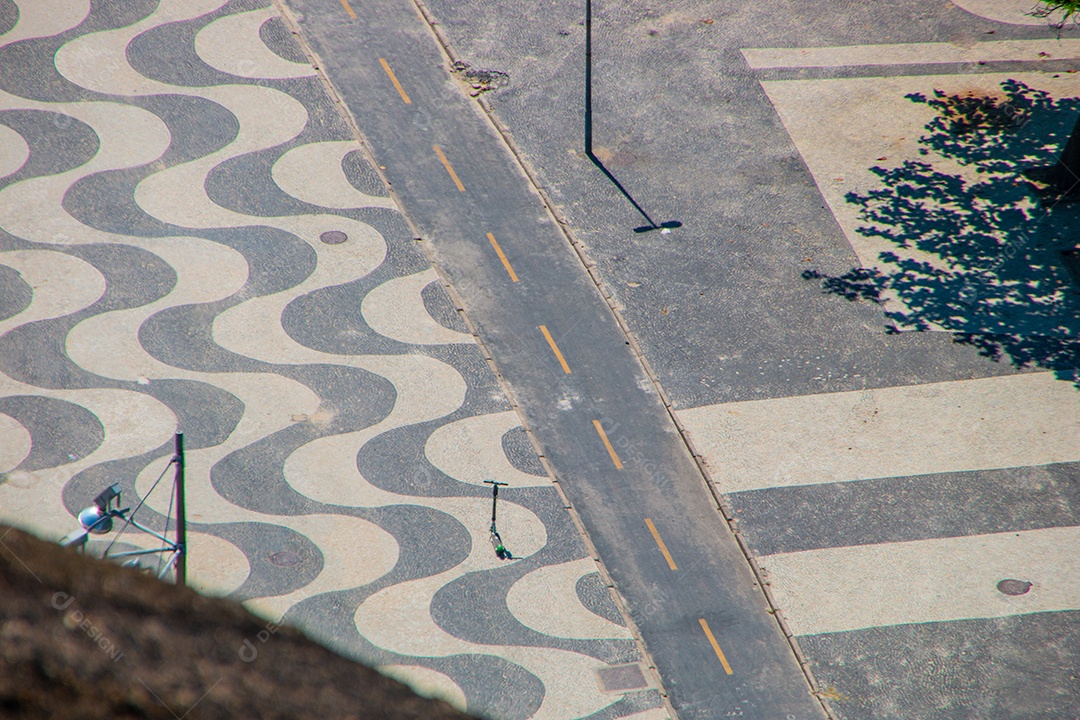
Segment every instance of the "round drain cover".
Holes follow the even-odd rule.
[[[269,556],[269,562],[277,566],[284,567],[293,567],[302,563],[303,559],[299,554],[288,551],[280,551]]]
[[[332,245],[346,242],[348,238],[347,234],[341,231],[335,230],[323,232],[320,236],[320,239],[323,243]]]
[[[1014,579],[1003,579],[997,585],[997,589],[1002,593],[1011,596],[1019,596],[1027,593],[1032,586],[1032,583],[1025,581]]]

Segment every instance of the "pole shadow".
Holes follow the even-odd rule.
[[[584,147],[586,156],[607,178],[645,220],[647,224],[633,228],[635,233],[643,233],[658,230],[666,233],[673,229],[681,227],[682,223],[676,220],[667,221],[657,224],[594,153],[593,148],[592,99],[592,0],[586,0],[586,44],[584,134]]]

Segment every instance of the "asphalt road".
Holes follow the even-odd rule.
[[[657,392],[600,292],[505,142],[460,81],[450,74],[448,60],[427,24],[408,0],[382,0],[354,8],[336,0],[297,0],[290,4],[302,33],[353,116],[406,213],[459,298],[507,384],[638,627],[675,711],[682,717],[813,718],[824,716],[746,561]],[[503,527],[503,538],[512,551],[514,527]],[[668,552],[667,558],[646,522],[648,517]]]

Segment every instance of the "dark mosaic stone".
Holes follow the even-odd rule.
[[[579,599],[584,606],[596,615],[621,626],[625,627],[626,623],[613,600],[609,589],[598,572],[594,572],[581,576],[576,585],[576,592]]]
[[[437,346],[421,346],[420,352],[450,365],[465,379],[466,391],[464,402],[456,415],[460,417],[508,411],[512,409],[497,379],[479,347],[473,343],[457,343]]]
[[[449,329],[465,333],[469,332],[467,325],[455,308],[446,291],[442,286],[440,281],[435,281],[425,286],[421,291],[421,295],[425,308],[429,315],[441,325]]]
[[[183,379],[158,379],[145,386],[140,386],[141,391],[167,405],[177,417],[179,430],[185,433],[185,449],[194,450],[219,445],[227,439],[243,417],[244,405],[240,400],[227,391],[209,383]]]
[[[170,226],[149,215],[135,202],[134,195],[135,186],[154,171],[147,167],[99,172],[82,178],[73,183],[65,193],[62,204],[65,210],[81,223],[104,232],[149,237],[169,235],[171,231]]]
[[[507,720],[524,720],[534,715],[541,705],[545,692],[542,681],[524,668],[509,661],[492,655],[465,654],[442,658],[425,665],[445,674],[457,683],[466,694],[468,712],[483,717],[503,718]]]
[[[494,570],[470,573],[446,584],[436,592],[430,606],[431,614],[436,623],[450,634],[474,643],[557,648],[589,655],[606,664],[617,664],[636,661],[639,657],[634,640],[620,639],[606,640],[561,638],[538,632],[519,622],[506,607],[506,596],[511,586],[528,572],[542,566],[545,562],[535,555],[525,560],[513,562]],[[485,608],[484,613],[474,612],[479,607]]]
[[[383,589],[396,584],[445,572],[463,562],[471,551],[471,536],[458,520],[447,514],[424,506],[403,504],[374,508],[325,508],[329,511],[336,510],[369,520],[394,536],[399,546],[398,562],[390,572],[364,587],[319,594],[302,600],[288,611],[285,618],[304,627],[306,632],[323,639],[350,655],[372,663],[388,663],[397,655],[375,648],[359,637],[352,618],[356,609],[366,598]]]
[[[472,548],[471,536],[461,522],[449,514],[430,508],[417,505],[402,504],[380,508],[366,509],[359,515],[375,523],[395,537],[399,545],[399,561],[392,571],[367,588],[372,592],[379,588],[447,571],[466,560]]]
[[[317,289],[291,301],[282,314],[282,326],[290,336],[300,344],[320,351],[338,354],[404,354],[413,351],[413,346],[387,338],[373,331],[357,310],[364,297],[374,288],[391,279],[419,272],[431,266],[410,242],[401,242],[401,234],[384,232],[376,226],[383,234],[386,241],[386,257],[380,266],[362,278],[335,286]]]
[[[550,564],[567,562],[585,557],[587,552],[579,532],[566,510],[558,490],[551,486],[523,488],[505,488],[500,493],[500,500],[505,494],[506,499],[526,507],[538,517],[544,525],[547,533],[547,545],[543,552],[543,562]],[[512,540],[511,528],[506,528],[505,540]]]
[[[430,463],[424,452],[424,446],[431,432],[437,425],[426,423],[418,425],[392,429],[368,441],[358,453],[357,465],[361,473],[370,483],[387,491],[407,495],[426,497],[482,496],[485,489],[463,483],[447,475]]]
[[[33,291],[29,284],[24,281],[18,271],[5,265],[0,265],[0,320],[7,319],[21,312],[29,306],[33,297]]]
[[[284,515],[314,512],[313,501],[298,493],[288,485],[282,469],[285,461],[292,452],[315,438],[358,430],[375,424],[387,416],[393,406],[396,394],[391,383],[381,377],[357,368],[328,365],[314,365],[289,368],[291,377],[308,385],[322,400],[320,411],[326,415],[325,420],[293,417],[296,423],[232,453],[215,464],[211,474],[212,484],[220,495],[237,506],[264,513]]]
[[[16,469],[34,471],[64,465],[78,460],[92,453],[104,441],[104,428],[96,416],[84,407],[62,400],[40,396],[14,396],[0,397],[0,412],[14,418],[30,433],[32,444],[30,453]]]
[[[370,665],[386,665],[393,664],[418,665],[447,675],[465,692],[470,712],[489,717],[524,719],[534,715],[544,698],[544,687],[538,678],[516,664],[490,654],[465,654],[446,657],[416,657],[390,652],[374,645],[358,634],[353,618],[357,608],[376,586],[380,588],[388,584],[380,581],[362,590],[330,592],[308,598],[294,605],[284,616],[283,621],[303,628],[306,634],[342,655]]]
[[[40,245],[9,234],[0,226],[0,250],[6,251],[9,250],[32,249],[38,249]]]
[[[838,696],[829,702],[840,718],[894,720],[924,717],[946,720],[1018,720],[1036,717],[1069,718],[1080,715],[1080,610],[1019,615],[999,618],[913,624],[801,637],[799,642],[821,687],[834,689]]]
[[[249,561],[250,571],[244,583],[231,594],[231,598],[238,601],[258,597],[283,595],[301,588],[313,581],[324,567],[323,555],[317,545],[305,536],[285,526],[258,522],[222,523],[192,528],[224,539],[241,549]],[[272,558],[277,553],[286,554],[300,560],[293,564],[282,565],[273,562]]]
[[[286,60],[299,63],[308,63],[308,58],[280,17],[272,17],[262,24],[259,31],[260,37],[265,45],[276,54]]]
[[[524,428],[519,426],[507,431],[502,437],[501,442],[503,450],[507,458],[514,467],[522,472],[546,478],[546,472]]]
[[[137,99],[137,105],[159,116],[168,127],[171,137],[169,148],[160,161],[167,167],[203,157],[223,148],[235,139],[239,132],[239,123],[235,116],[223,106],[205,98],[183,95],[168,95],[162,94]]]
[[[358,453],[357,464],[362,474],[370,483],[390,492],[416,496],[431,497],[483,496],[489,494],[490,490],[459,481],[442,472],[428,461],[424,448],[431,433],[445,422],[456,419],[456,414],[444,419],[390,430],[368,441]]]
[[[279,79],[253,79],[243,78],[222,72],[204,63],[194,51],[194,36],[209,22],[228,13],[219,10],[199,18],[154,27],[134,38],[127,48],[128,61],[140,73],[155,80],[184,87],[201,87],[228,84],[255,84],[280,90],[290,95],[304,105],[308,113],[308,120],[303,141],[322,140],[346,140],[352,138],[334,103],[329,101],[318,77]],[[239,8],[231,6],[226,10],[235,11]]]
[[[53,57],[64,41],[63,36],[25,39],[0,47],[0,89],[16,96],[47,102],[67,102],[80,100],[96,95],[75,85],[59,74],[53,63]]]
[[[87,388],[113,384],[110,382],[101,383],[98,377],[87,372],[71,361],[66,352],[66,339],[69,332],[77,321],[70,317],[44,320],[23,324],[0,336],[0,372],[20,382],[42,388],[59,389]]]
[[[12,29],[17,23],[20,15],[18,7],[13,0],[0,0],[0,36],[4,35]]]
[[[195,35],[212,21],[229,13],[219,10],[200,17],[156,26],[145,31],[131,40],[127,47],[126,53],[129,64],[141,74],[151,79],[168,84],[184,87],[205,87],[239,82],[236,77],[222,72],[206,64],[196,53],[194,47]]]
[[[230,303],[223,301],[215,303],[181,305],[163,309],[146,319],[139,328],[139,341],[145,351],[163,363],[180,368],[200,372],[264,372],[273,370],[271,365],[230,352],[218,345],[212,337],[212,325],[217,316],[229,307]]]
[[[90,14],[83,24],[69,32],[80,35],[106,30],[122,28],[132,25],[149,16],[158,6],[160,0],[132,0],[120,3],[95,0],[91,3],[91,10]]]
[[[68,115],[57,113],[33,110],[8,110],[0,112],[0,122],[19,133],[30,148],[29,158],[21,169],[0,182],[0,187],[30,178],[61,173],[89,162],[99,150],[100,142],[94,130],[88,125]]]
[[[282,315],[282,325],[288,334],[301,345],[326,352],[342,354],[406,354],[412,346],[382,336],[369,327],[358,308],[369,290],[379,283],[377,276],[382,274],[380,267],[366,278],[335,286],[317,289],[290,302]]]
[[[345,122],[338,107],[327,94],[321,80],[316,76],[275,80],[255,80],[250,82],[274,88],[286,93],[303,105],[308,114],[306,127],[296,140],[305,143],[319,141],[348,141],[355,140],[351,130]]]
[[[200,237],[222,243],[241,253],[249,265],[248,279],[242,291],[245,296],[258,296],[276,293],[298,285],[313,272],[317,263],[317,254],[309,244],[295,235],[278,229],[264,226],[248,226],[242,227],[203,231],[196,234]]]
[[[583,720],[613,720],[663,706],[663,700],[658,691],[654,689],[644,690],[645,691],[627,693],[617,701],[599,711],[580,719]]]
[[[151,13],[157,6],[157,0],[132,0],[128,2],[93,2],[89,16],[79,26],[51,37],[30,38],[0,47],[0,89],[21,97],[49,102],[59,102],[102,97],[70,82],[57,71],[53,61],[56,51],[64,44],[78,35],[124,27],[137,22]]]
[[[268,217],[325,213],[334,214],[338,211],[307,203],[295,198],[284,191],[272,180],[271,171],[273,165],[290,147],[280,146],[261,151],[249,153],[232,158],[215,166],[207,176],[205,186],[209,198],[217,204],[239,213],[260,217]],[[303,144],[298,141],[289,145]]]
[[[369,663],[384,664],[403,657],[375,647],[358,635],[353,619],[356,608],[368,597],[381,590],[399,583],[444,572],[465,561],[471,549],[470,536],[460,522],[446,513],[416,505],[395,505],[378,508],[348,508],[324,506],[319,511],[353,515],[373,522],[394,536],[399,545],[399,560],[390,572],[364,587],[319,594],[301,600],[286,613],[285,621],[303,628],[306,633],[345,654]]]
[[[66,251],[94,266],[106,279],[106,293],[93,305],[82,312],[89,314],[138,307],[154,302],[169,293],[176,284],[176,274],[174,269],[160,257],[150,252],[134,246],[114,244],[73,246]]]
[[[242,372],[273,371],[272,367],[258,361],[232,353],[217,345],[212,336],[212,325],[217,316],[236,303],[240,298],[209,303],[179,306],[163,309],[146,320],[140,328],[139,337],[144,349],[154,357],[173,366],[204,372]],[[249,278],[239,295],[250,297],[282,291],[303,281],[314,269],[316,262],[315,252],[309,245],[292,234],[266,227],[246,227],[200,232],[200,236],[225,244],[244,255],[249,267]]]
[[[1080,463],[1061,463],[1040,466],[947,473],[749,491],[728,495],[743,533],[756,555],[763,555],[821,548],[985,534],[1080,524]],[[977,504],[970,501],[972,496],[981,498]]]
[[[370,164],[362,150],[355,150],[346,154],[342,160],[342,168],[349,182],[359,191],[368,195],[378,197],[384,197],[388,196],[385,185]]]
[[[175,273],[169,265],[153,254],[132,246],[112,245],[89,245],[69,248],[68,252],[94,265],[106,279],[106,293],[90,307],[64,317],[48,319],[21,325],[0,337],[0,371],[27,384],[50,388],[119,387],[123,384],[88,373],[70,360],[66,352],[67,335],[77,322],[98,312],[132,308],[152,302],[168,292],[175,282]]]

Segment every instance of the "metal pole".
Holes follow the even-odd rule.
[[[185,467],[183,441],[183,433],[179,432],[175,434],[175,481],[177,512],[176,543],[178,547],[178,554],[176,560],[176,581],[178,585],[186,585],[186,519],[184,485],[184,471]]]
[[[508,483],[491,480],[484,480],[484,484],[491,484],[493,487],[493,502],[492,509],[491,528],[492,532],[495,532],[496,517],[497,499],[498,491],[499,486],[504,486]]]
[[[585,152],[589,156],[593,156],[592,127],[592,72],[591,27],[592,23],[591,0],[586,0],[586,12],[585,27],[586,31],[585,46],[586,65],[585,70],[585,109],[584,116],[585,120],[584,137]]]

